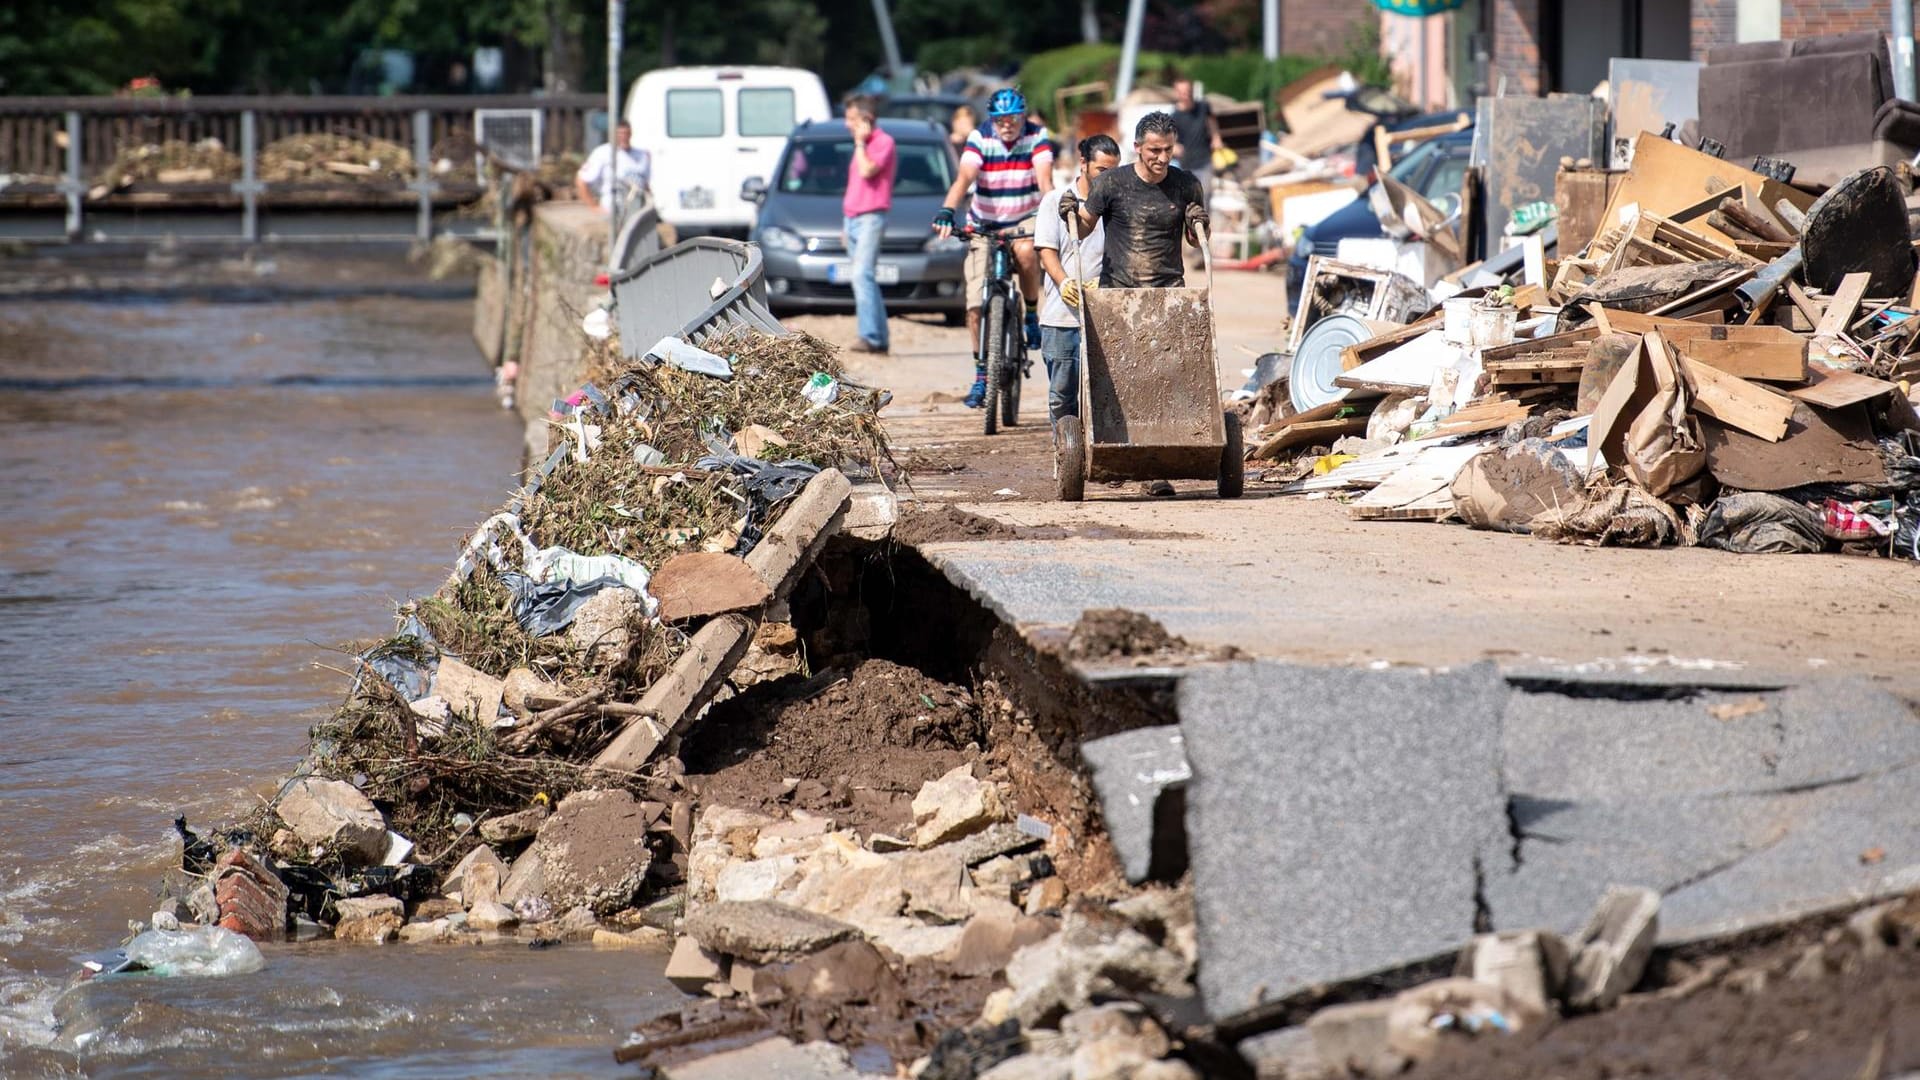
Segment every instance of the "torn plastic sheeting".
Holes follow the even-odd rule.
[[[1826,547],[1821,515],[1802,504],[1766,492],[1746,492],[1726,495],[1714,502],[1699,530],[1699,546],[1747,554],[1772,553],[1818,553]]]
[[[257,946],[245,936],[216,926],[177,931],[149,930],[136,935],[125,947],[126,971],[145,970],[162,977],[217,976],[248,973],[261,970],[266,962]]]
[[[560,580],[537,582],[522,573],[506,571],[500,573],[501,581],[513,596],[513,613],[517,622],[532,636],[542,637],[561,632],[571,625],[580,606],[604,588],[626,588],[618,578],[609,577],[583,582]]]
[[[650,358],[683,370],[727,380],[732,379],[733,373],[729,360],[683,341],[677,337],[668,336],[661,339],[645,354]]]
[[[375,647],[360,655],[361,662],[405,700],[412,701],[425,696],[430,688],[434,664],[421,662],[407,651],[390,642]],[[400,627],[395,639],[414,638],[421,644],[420,653],[438,655],[438,643],[417,617],[409,615]],[[355,694],[359,691],[356,677]]]
[[[544,584],[559,581],[582,583],[611,579],[641,595],[649,619],[657,612],[657,604],[647,592],[650,576],[644,565],[620,555],[583,556],[564,548],[554,547],[539,550],[527,564],[529,574]]]

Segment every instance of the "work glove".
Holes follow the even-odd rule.
[[[955,213],[952,208],[943,206],[934,216],[932,224],[933,230],[944,235],[952,232],[955,227]]]
[[[1071,221],[1080,209],[1081,201],[1074,190],[1070,189],[1063,192],[1059,205],[1060,214],[1063,221]]]
[[[1069,278],[1061,284],[1060,291],[1063,301],[1071,307],[1078,309],[1083,294],[1097,288],[1097,281],[1090,279],[1083,281],[1079,281]]]

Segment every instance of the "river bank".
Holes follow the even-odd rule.
[[[172,979],[108,992],[81,1014],[52,1011],[80,956],[111,946],[152,909],[157,885],[180,851],[169,821],[182,812],[196,825],[239,816],[272,791],[340,690],[341,645],[387,632],[389,601],[441,576],[475,514],[515,483],[520,429],[495,402],[492,377],[471,346],[469,289],[431,279],[400,256],[155,262],[6,263],[5,282],[39,298],[0,303],[0,416],[6,428],[0,498],[10,525],[0,541],[0,687],[8,744],[0,763],[9,816],[0,858],[0,1073],[84,1062],[89,1074],[311,1073],[333,1060],[359,1075],[409,1076],[458,1060],[461,1073],[603,1075],[607,1045],[672,988],[602,956],[547,953],[411,959],[370,970],[355,953],[283,945],[244,990]],[[69,1039],[94,1035],[84,1058],[54,1049],[62,1020]],[[246,283],[230,302],[206,298],[207,280]]]

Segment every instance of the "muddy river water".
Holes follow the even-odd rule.
[[[303,752],[306,732],[344,693],[339,646],[384,634],[394,600],[433,589],[467,531],[511,490],[520,442],[516,420],[499,408],[469,335],[471,302],[422,291],[357,296],[321,290],[250,292],[248,302],[164,298],[0,299],[0,1074],[354,1076],[619,1075],[609,1052],[621,1033],[677,995],[660,977],[660,957],[580,948],[268,945],[265,971],[220,979],[120,978],[64,994],[79,955],[116,946],[152,909],[161,875],[179,858],[173,815],[201,824],[230,820],[271,791]]]

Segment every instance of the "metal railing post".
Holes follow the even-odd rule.
[[[421,241],[431,241],[433,231],[433,197],[439,187],[433,178],[433,163],[431,159],[431,113],[425,109],[417,109],[413,115],[414,139],[414,152],[417,180],[407,187],[418,194],[418,213],[415,236]]]
[[[265,191],[265,185],[258,180],[258,156],[256,114],[253,110],[244,110],[241,115],[241,150],[243,178],[232,185],[234,191],[243,198],[242,238],[250,244],[259,242],[259,195]]]
[[[68,110],[66,114],[66,175],[58,186],[66,201],[66,234],[69,242],[77,242],[82,239],[84,227],[83,201],[86,189],[82,176],[82,120],[78,110]]]

